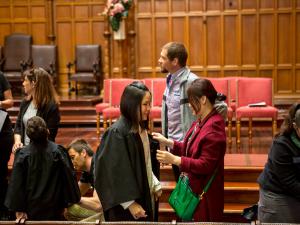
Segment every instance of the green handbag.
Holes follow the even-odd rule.
[[[183,173],[182,172],[180,176],[176,186],[169,198],[169,203],[175,211],[178,216],[182,219],[187,221],[192,220],[193,216],[195,210],[202,198],[205,193],[206,193],[215,177],[217,170],[216,168],[212,176],[204,188],[202,193],[199,196],[194,193],[191,189],[189,185],[189,180],[188,176]]]

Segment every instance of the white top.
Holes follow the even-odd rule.
[[[30,143],[30,140],[26,133],[27,125],[27,121],[31,118],[37,115],[37,109],[34,105],[32,101],[31,101],[23,117],[23,122],[25,130],[24,137],[24,143],[22,144],[27,145]]]

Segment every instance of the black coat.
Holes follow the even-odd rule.
[[[261,188],[268,191],[275,192],[275,193],[288,195],[296,198],[300,201],[300,147],[297,147],[290,137],[282,135],[278,137],[273,141],[268,157],[268,160],[263,171],[258,178],[258,182]],[[297,137],[295,137],[299,142],[300,144],[300,139]]]
[[[130,123],[122,116],[115,124],[106,131],[97,150],[95,160],[95,187],[101,201],[105,215],[106,222],[107,221],[134,220],[128,209],[124,210],[120,204],[129,201],[133,200],[140,204],[146,212],[147,216],[144,220],[153,221],[154,219],[154,212],[152,211],[150,191],[147,176],[143,145],[138,133],[134,133],[130,131]],[[153,169],[157,176],[157,167]],[[157,161],[153,163],[157,166],[157,165]]]
[[[63,147],[56,144],[48,140],[46,144],[37,144],[31,143],[18,151],[15,156],[13,169],[7,194],[5,204],[10,210],[20,212],[26,212],[29,220],[60,220],[64,208],[68,207],[70,204],[77,203],[80,199],[80,193],[72,163],[66,151]]]
[[[49,131],[49,140],[54,142],[55,140],[60,122],[60,113],[59,108],[57,104],[53,102],[50,103],[42,108],[37,110],[37,116],[39,116],[45,120],[47,127]],[[23,117],[31,101],[30,99],[29,101],[24,99],[21,103],[20,107],[20,111],[15,125],[14,133],[16,134],[20,134],[22,143],[24,143],[25,128],[23,122]]]

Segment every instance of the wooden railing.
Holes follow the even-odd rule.
[[[250,225],[250,223],[223,223],[217,222],[219,223],[213,222],[200,222],[196,223],[190,222],[186,222],[184,223],[175,221],[169,222],[136,222],[132,221],[126,222],[102,222],[98,221],[94,222],[90,222],[70,221],[29,221],[21,220],[19,221],[0,221],[0,225],[14,225],[18,224],[35,225],[97,225],[101,224],[106,225],[178,225],[208,225]]]

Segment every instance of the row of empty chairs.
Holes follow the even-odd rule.
[[[224,93],[227,97],[228,113],[227,112],[228,124],[228,139],[229,147],[231,147],[232,141],[232,121],[235,116],[236,124],[236,140],[237,148],[240,148],[241,138],[241,122],[243,118],[247,118],[249,123],[248,128],[248,134],[250,145],[252,141],[252,124],[253,118],[271,118],[272,122],[272,135],[274,136],[277,130],[277,124],[278,110],[273,104],[273,81],[271,78],[245,77],[226,77],[224,78],[209,78],[212,82],[218,92]]]
[[[0,62],[1,70],[3,71],[9,82],[14,83],[21,83],[23,79],[22,76],[23,71],[29,67],[35,66],[36,67],[41,67],[48,71],[54,79],[56,76],[56,46],[52,45],[32,45],[32,38],[30,35],[22,34],[13,34],[5,36],[4,45],[1,49],[0,54],[1,61]]]
[[[103,98],[103,102],[96,105],[97,121],[97,134],[100,135],[100,116],[102,116],[103,122],[103,127],[105,131],[107,127],[107,123],[111,124],[112,120],[116,119],[120,116],[120,112],[119,108],[121,96],[126,86],[134,81],[136,79],[105,79],[104,82]],[[152,105],[150,113],[150,120],[152,121],[155,119],[160,119],[161,115],[161,110],[162,98],[166,83],[164,78],[149,78],[142,80],[152,93]]]
[[[5,36],[3,48],[0,45],[0,70],[3,71],[9,82],[14,83],[19,83],[14,87],[23,87],[19,84],[23,81],[22,75],[24,70],[34,67],[40,67],[49,72],[53,79],[54,84],[56,83],[57,73],[57,45],[33,45],[32,36],[25,34],[20,34],[16,33]],[[69,94],[73,91],[78,95],[78,83],[93,83],[96,88],[96,94],[100,94],[100,88],[99,86],[102,74],[101,57],[101,49],[100,45],[77,45],[75,51],[75,60],[67,64],[68,69],[68,74]],[[74,64],[74,70],[71,69]]]
[[[277,123],[278,109],[273,106],[273,80],[269,78],[237,77],[225,77],[223,78],[209,78],[215,87],[217,91],[222,93],[227,96],[226,102],[228,106],[227,120],[228,124],[228,141],[229,147],[231,147],[232,141],[232,122],[235,117],[236,124],[236,143],[238,148],[240,148],[241,138],[241,120],[244,118],[248,118],[249,123],[248,130],[249,142],[252,142],[252,118],[271,118],[272,122],[272,135],[274,136],[277,130]],[[106,79],[104,82],[104,91],[103,102],[96,105],[97,121],[97,134],[100,134],[100,118],[102,114],[104,131],[107,127],[107,121],[111,124],[112,120],[117,119],[120,115],[119,104],[123,89],[135,79]],[[152,107],[150,113],[151,128],[153,128],[153,120],[161,118],[161,108],[163,93],[166,86],[166,82],[165,78],[147,78],[142,80],[150,90],[152,93]],[[248,104],[258,103],[262,103],[263,101],[265,105],[252,107]]]

